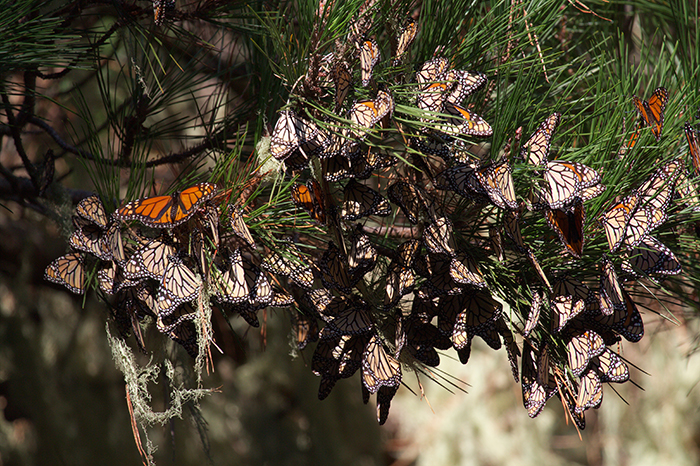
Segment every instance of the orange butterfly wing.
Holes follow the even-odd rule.
[[[689,124],[685,122],[684,128],[689,147],[689,151],[691,156],[691,160],[693,164],[696,174],[700,171],[700,147],[698,142],[697,133],[695,129]]]
[[[306,210],[313,219],[323,224],[327,223],[326,222],[325,204],[321,187],[317,181],[313,179],[307,182],[307,185],[295,184],[292,188],[292,199],[295,205]]]
[[[133,219],[137,219],[150,226],[159,226],[163,227],[165,223],[171,223],[171,213],[173,200],[173,196],[159,196],[150,198],[136,200],[129,203],[117,211],[119,217],[126,220]]]
[[[160,196],[136,200],[129,203],[117,211],[116,216],[123,220],[137,220],[148,226],[156,228],[171,228],[184,222],[195,212],[200,204],[214,196],[216,189],[216,185],[209,183],[202,183],[186,189],[178,194],[170,196]]]
[[[665,88],[659,87],[654,92],[648,101],[643,101],[636,96],[633,97],[633,102],[642,117],[643,126],[649,125],[657,141],[661,138],[664,120],[664,113],[666,105],[668,101],[668,93]]]
[[[584,240],[583,239],[583,227],[585,220],[585,216],[583,208],[583,203],[579,200],[574,206],[571,211],[559,210],[561,209],[549,210],[546,213],[546,219],[551,228],[556,231],[562,243],[573,256],[580,259],[582,253]]]
[[[177,204],[176,204],[172,214],[172,222],[176,223],[180,223],[186,220],[196,209],[201,203],[211,198],[214,194],[216,190],[216,185],[209,183],[202,183],[186,189],[181,192],[177,198]]]

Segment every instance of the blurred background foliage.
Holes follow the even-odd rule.
[[[205,179],[241,189],[254,166],[254,145],[267,133],[297,80],[308,72],[308,58],[340,38],[362,2],[272,1],[253,2],[212,0],[176,3],[162,25],[154,25],[151,2],[65,2],[0,0],[0,130],[2,178],[0,182],[0,375],[0,465],[51,464],[134,464],[141,460],[134,442],[121,373],[116,370],[105,334],[108,309],[91,294],[83,300],[47,284],[42,277],[45,265],[65,252],[70,212],[87,191],[98,191],[111,212],[124,200]],[[440,369],[456,382],[451,391],[423,379],[424,399],[409,372],[397,397],[387,425],[377,426],[374,407],[362,405],[358,378],[341,382],[324,402],[317,400],[318,379],[309,371],[310,353],[294,351],[288,314],[282,311],[266,311],[262,331],[234,321],[235,336],[221,343],[227,355],[214,354],[214,371],[205,375],[205,386],[219,389],[200,401],[200,411],[188,405],[181,419],[148,429],[158,464],[459,464],[700,464],[700,427],[697,343],[697,262],[683,263],[689,280],[675,285],[684,304],[673,303],[674,323],[647,311],[644,315],[647,336],[638,345],[623,345],[622,354],[648,374],[632,368],[632,377],[645,391],[626,383],[618,389],[623,400],[607,390],[605,406],[589,414],[582,440],[554,399],[535,421],[522,408],[520,387],[513,383],[504,352],[487,351],[477,343],[467,367],[444,356]],[[629,176],[630,167],[612,158],[590,164],[606,169],[606,181],[619,180],[591,209],[599,213],[610,199],[652,170],[657,154],[677,153],[682,145],[682,122],[696,119],[700,97],[700,56],[697,2],[482,1],[380,1],[382,19],[404,11],[419,19],[419,34],[406,65],[407,75],[433,54],[435,44],[448,44],[457,68],[486,72],[493,86],[481,113],[494,127],[493,147],[501,147],[521,124],[528,135],[550,111],[563,111],[566,121],[558,131],[558,150],[587,164],[597,153],[615,153],[633,130],[632,94],[647,95],[658,85],[670,89],[665,138],[654,146],[650,134],[640,135],[637,178]],[[164,339],[160,347],[150,347],[155,361],[171,356],[183,381],[191,381],[191,359]],[[396,85],[397,117],[409,115],[414,90]],[[164,379],[151,387],[153,409],[165,410],[168,385]],[[331,20],[319,31],[316,11],[324,5],[335,8]],[[257,233],[263,236],[290,226],[260,224]],[[264,207],[291,210],[287,197]],[[13,134],[10,117],[23,124],[23,134]],[[141,364],[149,364],[150,356],[136,354]],[[385,66],[377,74],[396,72]]]

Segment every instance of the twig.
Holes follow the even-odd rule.
[[[36,176],[36,171],[32,163],[29,159],[24,149],[21,137],[19,124],[12,111],[12,106],[7,95],[3,89],[2,94],[2,100],[5,108],[8,121],[8,125],[14,141],[16,149],[33,183],[38,190],[39,186],[39,181]]]

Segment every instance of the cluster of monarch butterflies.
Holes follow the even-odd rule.
[[[75,229],[70,238],[70,246],[74,251],[53,261],[46,269],[45,279],[65,286],[75,294],[85,293],[88,272],[95,272],[99,291],[103,294],[122,337],[126,338],[132,330],[141,350],[146,351],[140,323],[148,316],[153,319],[158,330],[183,346],[192,357],[197,357],[199,351],[196,326],[202,321],[201,301],[211,295],[213,304],[226,315],[241,315],[250,325],[258,326],[257,311],[269,306],[287,306],[293,302],[292,297],[273,288],[264,272],[255,264],[251,253],[256,245],[237,207],[231,205],[227,225],[218,225],[221,215],[216,184],[201,183],[169,196],[160,196],[141,199],[127,203],[108,218],[103,205],[97,196],[88,197],[79,203],[73,221]]]
[[[601,406],[604,383],[621,383],[629,380],[629,368],[614,346],[623,339],[637,343],[645,333],[642,318],[628,290],[638,277],[658,282],[682,271],[677,257],[653,234],[667,219],[671,203],[678,198],[697,210],[700,200],[680,158],[664,164],[626,197],[614,200],[592,226],[605,235],[610,254],[585,255],[586,206],[606,191],[600,172],[580,162],[550,159],[551,142],[562,117],[558,112],[547,117],[517,151],[508,146],[498,158],[479,160],[469,154],[475,139],[493,136],[492,126],[464,102],[484,87],[488,79],[483,73],[454,69],[449,60],[437,53],[406,78],[396,93],[376,76],[377,66],[400,70],[419,28],[410,17],[395,29],[391,66],[384,60],[369,16],[352,22],[349,53],[326,55],[319,74],[326,79],[329,111],[321,115],[301,98],[280,112],[270,136],[270,154],[307,182],[292,185],[291,201],[315,227],[313,236],[298,232],[274,252],[257,246],[236,207],[230,212],[230,230],[220,228],[221,210],[214,185],[204,183],[175,195],[136,200],[118,209],[109,223],[100,204],[101,215],[85,216],[86,205],[78,207],[76,227],[80,237],[70,241],[75,251],[48,266],[47,278],[80,293],[85,289],[85,253],[97,257],[99,288],[115,297],[115,314],[125,333],[147,314],[156,319],[156,326],[196,355],[196,307],[206,287],[213,303],[225,313],[236,312],[252,325],[259,325],[255,312],[268,306],[294,306],[293,325],[299,350],[316,341],[310,369],[320,377],[319,398],[325,399],[338,381],[361,371],[363,401],[376,393],[378,421],[385,423],[392,400],[402,382],[402,366],[424,374],[440,363],[440,352],[453,348],[463,364],[469,360],[472,340],[477,336],[493,349],[505,347],[515,380],[521,383],[524,405],[531,417],[537,416],[551,397],[559,396],[579,429],[585,427],[584,411]],[[633,98],[640,116],[634,134],[621,153],[631,150],[644,127],[650,127],[657,140],[661,137],[668,92],[659,87],[648,101]],[[421,114],[410,126],[393,118],[397,100]],[[700,166],[696,129],[686,124],[686,134],[696,172]],[[528,195],[518,197],[513,174],[527,172]],[[521,294],[503,296],[499,276],[516,284]],[[546,270],[540,263],[541,248],[559,252]],[[143,234],[118,222],[137,221],[159,234]],[[551,230],[554,247],[542,247],[541,227]],[[347,102],[350,92],[372,96]],[[578,274],[584,261],[596,267]],[[285,290],[273,290],[271,274]]]

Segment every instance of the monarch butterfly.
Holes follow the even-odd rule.
[[[560,331],[565,327],[568,322],[582,312],[586,306],[586,302],[579,297],[569,294],[566,286],[564,284],[569,280],[563,280],[554,285],[554,292],[551,300],[554,316],[553,326],[556,325],[555,329],[556,333]]]
[[[222,307],[226,315],[237,314],[246,321],[247,324],[256,328],[260,327],[260,323],[257,315],[257,311],[268,306],[264,304],[257,302],[244,301],[236,304],[224,303]]]
[[[438,328],[445,334],[451,336],[454,347],[460,349],[469,345],[474,335],[483,335],[491,327],[501,314],[502,305],[493,299],[489,293],[484,291],[469,290],[460,295],[447,296],[440,299],[444,311],[438,317]]]
[[[298,350],[302,350],[310,343],[318,340],[319,334],[318,323],[315,317],[308,316],[300,312],[294,312],[292,315],[292,326]]]
[[[480,181],[476,174],[476,169],[472,166],[460,163],[437,174],[434,181],[435,188],[443,190],[450,190],[455,192],[466,198],[479,201],[488,196],[486,189],[482,186]]]
[[[414,294],[413,302],[410,313],[415,315],[426,323],[431,322],[432,318],[438,315],[438,307],[433,300],[420,290],[417,290]]]
[[[689,123],[684,123],[684,130],[688,143],[688,148],[691,158],[692,163],[695,170],[696,176],[700,171],[700,145],[698,142],[698,131],[693,128]]]
[[[171,228],[188,220],[198,209],[201,204],[210,199],[216,194],[216,185],[211,183],[201,183],[169,196],[160,196],[133,201],[118,209],[114,217],[121,220],[137,220],[147,226],[155,228]]]
[[[100,199],[97,195],[92,195],[81,200],[76,207],[76,214],[80,217],[99,227],[100,229],[105,230],[108,228],[108,223],[106,213],[103,205]]]
[[[114,260],[118,263],[123,265],[124,261],[126,260],[126,256],[122,239],[121,229],[118,222],[112,222],[108,229],[106,234],[108,247]]]
[[[293,110],[281,111],[271,135],[270,152],[277,160],[284,160],[304,141],[311,139],[316,136],[317,128],[314,124],[306,122],[297,116]]]
[[[438,113],[442,112],[443,107],[450,84],[445,82],[438,82],[429,84],[423,89],[418,94],[416,98],[416,105],[418,108],[427,112]],[[429,121],[429,119],[421,118],[421,121]]]
[[[350,238],[351,246],[348,256],[349,273],[354,274],[359,271],[363,274],[374,268],[377,258],[377,252],[368,235],[364,233],[358,228],[353,233]]]
[[[573,297],[575,302],[582,301],[587,305],[597,302],[596,296],[594,294],[586,285],[577,279],[567,275],[565,275],[559,279],[555,285],[556,294],[563,295],[568,295]]]
[[[219,288],[217,295],[220,300],[233,304],[240,304],[245,301],[258,308],[264,307],[271,302],[273,295],[273,290],[265,274],[254,264],[248,260],[242,257],[240,249],[236,249],[229,256],[226,262],[226,269],[218,282]]]
[[[533,252],[529,249],[527,249],[526,254],[531,264],[535,270],[543,284],[551,291],[552,287],[547,277]]]
[[[77,250],[91,254],[104,261],[112,260],[113,256],[103,230],[98,226],[74,217],[74,222],[78,227],[71,235],[69,241],[71,247]],[[79,223],[85,223],[82,225]]]
[[[326,224],[327,220],[326,208],[326,204],[323,192],[320,185],[314,178],[307,181],[306,185],[296,184],[292,185],[292,200],[297,207],[302,208],[308,212],[311,218],[322,224]]]
[[[489,227],[489,239],[491,248],[491,252],[495,255],[499,262],[504,260],[504,254],[503,241],[501,233],[499,228],[495,226]]]
[[[592,330],[586,330],[582,332],[577,332],[571,336],[569,341],[566,346],[567,352],[567,358],[570,369],[575,376],[581,377],[588,367],[591,360],[601,354],[605,351],[605,346],[603,338],[598,334]]]
[[[199,352],[199,347],[197,341],[197,331],[194,323],[190,320],[185,320],[166,334],[170,339],[182,346],[193,359],[197,359]]]
[[[382,387],[398,387],[401,381],[401,367],[399,361],[386,352],[381,341],[377,335],[372,335],[363,352],[362,363],[363,385],[371,394],[376,393]]]
[[[237,249],[225,256],[220,267],[217,263],[211,270],[210,279],[214,289],[215,294],[220,301],[233,304],[238,304],[250,299],[252,295],[252,290],[256,283],[257,277],[247,274],[244,265],[242,256],[240,250]]]
[[[623,289],[619,282],[614,266],[607,256],[603,255],[602,262],[602,272],[600,280],[600,309],[603,314],[608,316],[618,311],[624,311],[626,308],[623,295]]]
[[[219,229],[219,223],[220,211],[218,206],[212,205],[205,205],[201,210],[201,215],[197,217],[198,223],[193,230],[198,231],[201,244],[204,244],[205,238],[204,231],[208,229],[211,234],[207,239],[213,244],[214,248],[218,248],[220,242]]]
[[[167,315],[158,315],[156,318],[156,328],[162,333],[166,334],[171,332],[181,325],[183,323],[187,321],[192,321],[199,315],[190,305],[182,305],[177,307],[174,311]]]
[[[392,155],[384,152],[374,151],[367,150],[367,152],[359,155],[352,159],[350,170],[351,175],[356,179],[365,179],[370,177],[375,170],[390,167],[398,163],[398,159]]]
[[[542,122],[536,131],[532,135],[523,145],[521,149],[521,156],[529,163],[536,166],[547,164],[551,144],[551,140],[554,133],[559,124],[561,117],[561,113],[555,112],[549,116],[546,120]]]
[[[142,248],[136,251],[124,266],[124,276],[129,279],[150,278],[160,280],[169,264],[169,257],[176,256],[176,248],[167,240],[164,238],[160,239],[153,239]]]
[[[354,180],[350,180],[344,189],[344,200],[341,209],[341,218],[352,221],[364,217],[372,215],[381,216],[386,216],[390,215],[392,210],[389,201],[376,191],[368,186],[360,184]]]
[[[297,285],[308,290],[313,286],[314,276],[310,267],[305,264],[297,249],[293,247],[285,250],[284,256],[274,252],[263,258],[261,265],[263,269],[271,273],[287,276]]]
[[[684,163],[680,158],[677,158],[658,169],[636,190],[640,195],[640,200],[645,209],[648,213],[649,225],[650,230],[656,228],[662,224],[667,219],[666,210],[673,196],[673,190],[677,179],[683,171]]]
[[[230,224],[233,231],[235,235],[245,240],[248,245],[255,250],[256,245],[254,240],[249,229],[246,224],[243,217],[243,211],[236,206],[232,206],[230,214]]]
[[[324,285],[328,288],[336,288],[342,292],[349,293],[354,283],[348,273],[347,266],[347,258],[332,241],[328,244],[328,248],[321,257],[320,264],[321,278]]]
[[[648,101],[644,101],[635,95],[633,98],[633,102],[640,116],[641,126],[650,126],[653,134],[658,142],[660,140],[664,121],[664,113],[666,105],[668,101],[668,91],[664,88],[659,86],[653,93],[651,97]]]
[[[597,408],[601,405],[603,396],[603,387],[599,375],[595,370],[591,369],[581,375],[581,384],[579,388],[578,396],[576,402],[575,412],[581,414],[585,411],[591,408]]]
[[[562,209],[581,197],[582,201],[588,200],[589,195],[597,195],[599,190],[586,191],[586,195],[582,194],[583,190],[597,186],[600,182],[600,175],[593,169],[582,164],[573,162],[556,162],[547,162],[544,176],[545,188],[535,190],[533,205],[536,208]]]
[[[306,292],[306,299],[311,308],[325,321],[328,322],[341,314],[350,307],[358,303],[362,305],[363,301],[351,302],[350,298],[343,296],[335,296],[326,289],[320,288]]]
[[[524,337],[528,337],[532,331],[537,326],[542,306],[542,295],[539,291],[535,290],[532,295],[532,299],[529,312],[528,317],[526,322],[522,333]]]
[[[116,294],[123,289],[136,286],[140,284],[142,280],[129,280],[124,277],[122,272],[115,262],[110,262],[107,266],[101,269],[97,273],[99,287],[105,294],[110,295]]]
[[[339,60],[333,67],[331,71],[331,76],[333,80],[335,88],[335,95],[336,109],[340,109],[344,101],[352,87],[352,76],[346,64]]]
[[[528,340],[524,340],[523,346],[521,366],[521,382],[524,406],[531,418],[535,418],[539,415],[547,401],[558,392],[558,388],[555,382],[547,377],[549,370],[547,358],[542,356],[542,352],[538,353]]]
[[[387,195],[390,200],[399,206],[406,217],[412,224],[417,224],[421,209],[425,204],[422,193],[419,188],[409,183],[399,180],[392,184],[387,190]]]
[[[116,272],[116,268],[113,263],[108,266],[104,268],[99,270],[97,274],[98,280],[98,284],[100,288],[105,294],[110,295],[114,294],[115,290],[114,289],[115,285],[114,280]]]
[[[201,279],[183,263],[182,259],[176,256],[170,256],[168,265],[161,279],[161,287],[178,305],[193,300],[199,295],[201,286]]]
[[[560,240],[568,252],[578,259],[581,258],[584,243],[583,228],[585,221],[585,211],[583,207],[583,200],[577,199],[572,207],[566,210],[557,209],[545,211],[545,217],[549,225],[557,234]]]
[[[359,46],[359,54],[361,71],[362,85],[364,88],[368,85],[372,77],[374,67],[378,62],[380,58],[380,51],[376,40],[372,39],[364,39]]]
[[[700,212],[700,195],[694,183],[691,182],[683,172],[678,177],[675,188],[679,198],[686,206],[689,209],[693,212]]]
[[[376,170],[389,167],[394,165],[398,162],[397,158],[387,153],[383,153],[375,151],[368,151],[365,153],[361,153],[356,156],[349,158],[343,155],[336,155],[328,160],[324,174],[324,179],[333,182],[348,178],[353,178],[359,180],[368,179]]]
[[[145,353],[145,345],[139,323],[146,315],[149,312],[136,296],[134,289],[129,289],[119,294],[115,301],[114,305],[110,305],[110,314],[116,325],[122,339],[126,340],[131,332],[134,336],[140,350]]]
[[[85,282],[84,255],[80,253],[69,253],[54,260],[45,269],[44,279],[57,284],[64,286],[74,293],[79,295],[85,293]]]
[[[334,339],[328,339],[319,341],[312,357],[311,366],[312,372],[316,375],[321,376],[318,395],[319,400],[325,399],[330,393],[338,380],[340,380],[340,363],[339,358],[343,354],[336,354],[342,351],[342,347],[338,347],[342,340],[341,336]]]
[[[476,335],[483,339],[486,344],[493,349],[496,350],[500,349],[502,345],[501,339],[495,323],[491,322],[481,331],[477,332]]]
[[[426,226],[423,232],[423,241],[429,251],[434,254],[444,254],[454,258],[456,254],[455,249],[456,247],[452,233],[453,227],[452,223],[447,217],[441,217],[434,220],[433,222]]]
[[[436,131],[448,136],[457,136],[462,135],[484,137],[490,137],[493,133],[493,129],[484,119],[475,113],[469,110],[452,103],[446,103],[444,112],[450,117],[437,124]]]
[[[486,75],[479,72],[475,73],[466,71],[451,70],[446,73],[446,79],[449,81],[455,80],[456,82],[449,93],[446,97],[446,101],[459,106],[464,100],[467,97],[485,85],[487,81]]]
[[[646,231],[645,227],[630,228],[630,220],[635,212],[639,201],[639,195],[635,192],[620,201],[614,204],[601,216],[601,221],[603,225],[610,251],[615,252],[626,238],[628,233],[634,236],[629,240],[633,243],[640,241]],[[641,214],[646,214],[646,211],[642,211]]]
[[[348,112],[350,122],[355,129],[351,130],[351,134],[357,138],[362,138],[367,134],[367,130],[379,122],[386,116],[392,113],[395,105],[394,100],[390,93],[384,90],[379,90],[375,99],[356,101]]]
[[[357,335],[369,333],[374,328],[374,324],[371,318],[368,307],[362,302],[357,303],[352,303],[344,310],[336,316],[327,322],[326,328],[325,326],[320,335],[322,339],[333,338],[343,335]]]
[[[427,155],[435,155],[444,158],[450,158],[450,148],[435,133],[431,132],[427,133],[420,137],[409,137],[409,146],[417,151]]]
[[[415,283],[415,273],[412,268],[392,261],[387,269],[386,278],[386,293],[384,303],[384,308],[390,308],[396,305],[402,297],[411,291]]]
[[[395,57],[392,64],[395,66],[399,64],[403,56],[416,37],[418,29],[417,22],[411,18],[407,18],[400,30],[397,40],[397,44]]]
[[[416,74],[416,81],[421,84],[428,83],[439,80],[438,78],[448,69],[449,63],[447,59],[441,57],[439,58],[435,58],[424,63]]]
[[[338,128],[328,136],[328,143],[323,152],[319,153],[319,158],[323,159],[338,158],[345,158],[347,162],[355,153],[359,148],[359,142],[354,139],[350,134],[351,130],[346,127]]]
[[[420,270],[419,263],[427,265],[428,279],[424,284],[422,289],[431,297],[446,295],[456,295],[461,294],[464,290],[463,285],[455,281],[451,275],[451,266],[452,258],[441,256],[437,259],[429,255],[417,258],[416,263],[416,270]]]
[[[405,342],[404,346],[414,358],[429,366],[434,367],[439,365],[440,359],[438,354],[435,349],[449,349],[452,345],[451,341],[446,336],[442,335],[438,329],[428,322],[425,322],[420,315],[412,313],[404,319],[403,331],[405,336]]]
[[[397,263],[403,267],[414,268],[417,260],[419,257],[419,253],[421,246],[421,241],[416,239],[408,240],[402,243],[396,248],[397,258]]]
[[[633,148],[636,144],[640,133],[640,129],[636,129],[635,131],[631,133],[629,138],[627,142],[622,145],[618,152],[618,159],[622,159],[627,152]],[[624,124],[624,119],[623,122]]]
[[[623,261],[622,266],[622,270],[627,273],[636,277],[641,275],[675,275],[680,274],[682,270],[681,265],[671,250],[658,240],[650,236],[646,236],[641,242],[640,245],[629,253],[629,258]]]
[[[478,181],[481,188],[481,192],[486,194],[493,204],[503,209],[517,209],[518,205],[515,195],[511,166],[506,160],[502,162],[475,171],[474,175]]]
[[[680,175],[682,164],[677,158],[663,166],[648,178],[638,189],[606,211],[601,218],[605,231],[609,247],[611,252],[616,251],[623,242],[629,248],[635,248],[649,232],[664,223],[667,217],[666,209],[670,203],[673,192],[674,181]]]
[[[623,300],[623,305],[618,306],[611,315],[605,315],[598,309],[591,313],[586,320],[587,324],[593,328],[608,340],[609,335],[605,334],[612,332],[623,337],[630,342],[638,342],[644,336],[644,327],[642,318],[634,302],[625,290],[621,289]]]
[[[596,369],[600,377],[601,382],[608,383],[622,383],[629,380],[629,369],[627,366],[622,360],[619,355],[608,348],[599,356],[595,359],[591,361],[591,366]]]
[[[379,425],[384,425],[388,417],[389,412],[392,399],[398,391],[398,384],[397,386],[385,387],[387,386],[380,387],[377,393],[377,420]],[[364,392],[365,389],[364,384],[362,387]]]
[[[514,243],[515,249],[519,252],[524,254],[528,252],[529,248],[524,243],[520,227],[520,213],[517,211],[506,211],[504,215],[503,228],[504,232],[509,239]]]
[[[287,307],[296,304],[296,301],[292,295],[278,288],[274,288],[272,297],[269,305],[272,307]]]
[[[339,379],[349,377],[362,367],[362,356],[367,340],[365,335],[357,336],[342,336],[331,339],[321,340],[317,346],[312,359],[312,371],[316,374],[321,376],[322,378],[319,388],[319,399],[325,399]]]
[[[153,0],[154,22],[156,26],[160,26],[164,21],[168,11],[174,10],[175,6],[175,0]]]
[[[465,253],[459,252],[456,257],[451,259],[449,269],[449,275],[457,284],[470,285],[479,288],[485,288],[487,285],[479,269],[477,264],[472,257]]]
[[[267,307],[272,301],[274,294],[272,287],[265,273],[253,263],[244,259],[243,263],[246,279],[252,282],[254,281],[254,285],[251,289],[251,293],[248,299],[248,304],[254,308],[255,310]]]

